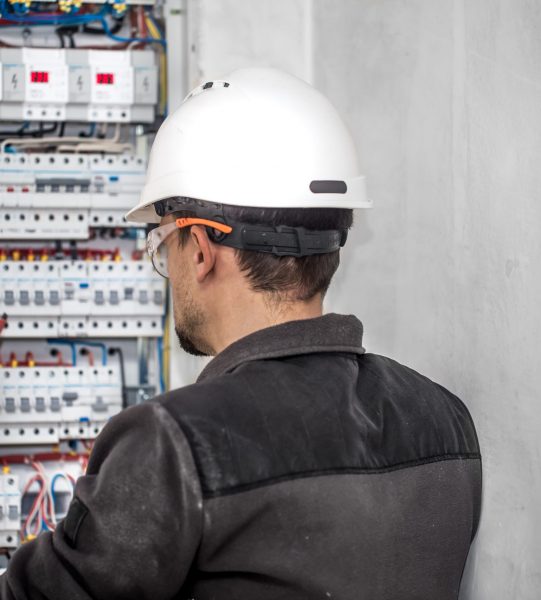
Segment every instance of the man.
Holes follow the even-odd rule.
[[[339,250],[352,223],[352,208],[368,206],[352,140],[328,100],[300,80],[271,69],[246,69],[196,89],[161,128],[154,143],[141,204],[127,215],[131,220],[160,224],[149,233],[148,249],[156,268],[171,281],[176,329],[182,348],[194,354],[215,355],[195,383],[115,416],[97,439],[86,476],[80,479],[67,516],[54,534],[46,534],[18,549],[0,586],[2,599],[153,599],[187,598],[231,600],[385,599],[448,600],[457,598],[463,567],[480,517],[481,465],[476,433],[468,411],[458,398],[423,376],[387,358],[364,353],[361,324],[354,316],[322,315],[322,299],[339,262]]]

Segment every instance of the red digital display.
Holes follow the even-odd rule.
[[[112,73],[97,73],[96,76],[96,83],[99,84],[114,84],[114,74]]]
[[[43,71],[31,71],[31,82],[34,83],[48,83],[49,81],[49,72]]]

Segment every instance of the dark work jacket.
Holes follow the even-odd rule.
[[[69,512],[54,534],[46,533],[17,550],[0,582],[1,600],[177,599],[218,600],[447,600],[456,599],[467,554],[478,524],[481,494],[481,461],[475,429],[467,409],[457,397],[420,374],[385,357],[364,353],[361,324],[355,317],[330,314],[320,318],[290,322],[256,332],[232,344],[209,363],[195,384],[167,393],[146,404],[131,408],[114,417],[97,439],[86,476],[79,479]]]

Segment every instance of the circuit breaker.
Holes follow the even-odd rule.
[[[155,54],[152,50],[135,50],[124,52],[106,50],[10,48],[0,48],[0,60],[2,67],[2,91],[3,101],[0,107],[0,119],[23,119],[29,121],[46,120],[53,121],[152,122],[155,116],[155,107],[158,101],[158,69]]]
[[[9,548],[15,548],[18,544],[21,514],[21,493],[19,487],[19,479],[17,475],[8,472],[4,473],[0,472],[0,547]]]

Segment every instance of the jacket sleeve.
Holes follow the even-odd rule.
[[[43,533],[37,539],[22,546],[15,552],[6,573],[0,579],[0,600],[57,600],[168,599],[176,595],[182,588],[199,545],[202,529],[202,500],[199,480],[188,443],[176,422],[161,404],[149,403],[125,410],[110,421],[98,437],[92,452],[87,474],[78,480],[74,497],[66,517],[53,533]]]

